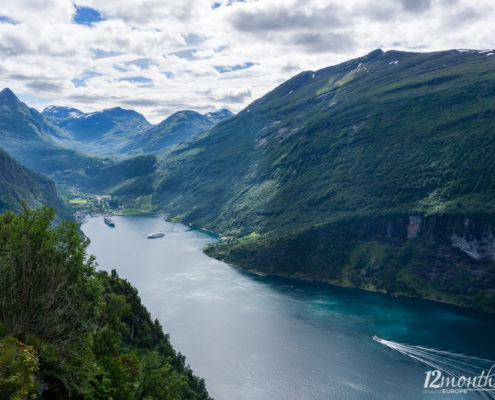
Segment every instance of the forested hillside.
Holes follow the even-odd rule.
[[[16,214],[10,212],[0,215],[0,399],[26,399],[31,398],[60,399],[74,398],[81,399],[209,399],[203,380],[195,377],[180,353],[176,353],[157,320],[153,321],[141,302],[136,289],[112,271],[111,275],[95,271],[95,260],[86,254],[86,246],[74,223],[63,222],[54,230],[50,225],[55,212],[46,208],[34,210],[24,207],[22,213]]]
[[[495,297],[491,289],[495,283],[495,255],[493,238],[495,207],[495,135],[495,58],[483,51],[448,51],[429,53],[414,53],[376,50],[368,55],[317,71],[303,72],[281,85],[234,116],[205,133],[197,135],[162,159],[157,173],[154,206],[175,215],[177,219],[216,231],[226,237],[224,243],[209,249],[207,253],[247,268],[262,272],[360,287],[392,293],[426,297],[495,311]]]
[[[23,166],[5,152],[0,149],[0,213],[7,210],[16,211],[21,210],[21,201],[25,200],[30,207],[50,206],[54,207],[59,216],[70,218],[71,214],[69,208],[58,195],[55,185],[51,180],[39,174],[34,172]]]

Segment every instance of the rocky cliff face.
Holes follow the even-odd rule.
[[[345,286],[352,286],[397,295],[414,296],[453,303],[487,311],[495,312],[495,267],[494,248],[495,217],[481,216],[420,216],[416,215],[373,218],[355,218],[330,224],[275,240],[255,240],[235,244],[227,242],[207,249],[208,254],[257,272],[325,282]]]

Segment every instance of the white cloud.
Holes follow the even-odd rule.
[[[178,110],[187,108],[203,112],[227,106],[235,112],[301,70],[314,70],[365,54],[376,48],[428,51],[455,48],[495,48],[492,26],[495,15],[491,0],[385,0],[381,1],[361,0],[249,0],[241,2],[204,0],[181,2],[169,0],[124,0],[120,1],[82,0],[74,2],[79,6],[96,9],[104,19],[89,26],[74,24],[75,6],[73,0],[16,0],[2,5],[1,15],[17,23],[0,22],[0,77],[3,83],[25,98],[37,101],[29,105],[41,108],[51,103],[74,106],[89,111],[120,105],[135,109],[156,123]],[[250,67],[226,72],[231,67],[246,65]],[[213,3],[220,3],[220,7],[213,8]]]

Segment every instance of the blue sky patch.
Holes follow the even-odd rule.
[[[43,97],[31,94],[16,93],[17,97],[23,102],[27,104],[30,107],[37,106],[41,104],[49,103],[53,102],[53,98]]]
[[[152,60],[148,58],[143,58],[141,59],[137,59],[126,62],[125,61],[125,65],[135,65],[142,69],[148,69],[151,64],[151,62]]]
[[[232,66],[214,66],[214,67],[218,72],[222,73],[226,73],[238,70],[247,69],[255,65],[254,63],[250,62],[246,62],[246,63],[238,65]]]
[[[196,51],[196,49],[191,49],[187,50],[182,50],[175,52],[169,54],[174,55],[180,58],[183,58],[189,60],[194,60],[198,59],[194,54]]]
[[[185,35],[185,40],[187,45],[190,46],[195,46],[203,42],[204,40],[202,37],[196,34],[192,33]]]
[[[94,58],[98,59],[102,58],[106,58],[118,56],[124,54],[124,53],[110,51],[106,51],[98,49],[91,49],[91,51],[94,55]]]
[[[1,15],[0,16],[0,23],[6,23],[14,25],[18,24],[18,23],[9,17]]]
[[[90,78],[93,77],[97,76],[101,76],[102,75],[98,73],[93,71],[84,71],[83,76],[80,78],[75,78],[71,80],[71,81],[77,89],[79,87],[84,87],[86,86],[85,81]]]
[[[76,12],[73,18],[74,22],[77,24],[90,26],[94,23],[99,22],[105,20],[99,11],[89,7],[80,7],[75,4]]]

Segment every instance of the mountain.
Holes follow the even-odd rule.
[[[77,109],[69,107],[65,107],[55,106],[52,105],[47,107],[42,111],[42,115],[49,120],[59,123],[69,120],[82,117],[86,114]]]
[[[68,208],[59,197],[54,183],[49,179],[28,169],[22,165],[4,151],[0,149],[0,213],[7,210],[14,211],[21,211],[21,201],[26,200],[29,207],[36,208],[44,205],[54,207],[59,216],[65,218],[70,218],[70,212]]]
[[[125,152],[157,153],[162,152],[169,147],[180,143],[197,133],[212,127],[219,122],[234,115],[227,109],[220,110],[202,115],[194,111],[186,110],[177,112],[167,118],[159,124],[151,128],[144,134],[134,140],[122,149]]]
[[[89,157],[63,147],[56,143],[67,139],[67,134],[55,125],[45,119],[39,112],[20,101],[10,89],[6,88],[0,92],[0,148],[2,148],[28,168],[47,175],[59,181],[69,181],[73,183],[86,178],[88,172],[105,164],[104,160]]]
[[[214,112],[210,112],[203,115],[213,123],[217,123],[234,115],[230,110],[224,108]]]
[[[8,88],[0,93],[0,146],[11,155],[28,167],[36,171],[47,175],[58,183],[68,186],[75,186],[90,193],[104,192],[118,193],[122,195],[132,195],[138,191],[149,192],[152,184],[152,175],[156,167],[156,156],[141,156],[119,160],[85,155],[72,150],[61,147],[60,143],[66,140],[65,131],[46,120],[44,116],[35,110],[28,107],[17,98]],[[47,111],[62,119],[68,114],[76,113],[75,109],[59,110],[52,108]],[[120,114],[119,110],[115,110],[109,114]]]
[[[222,243],[207,248],[208,254],[256,272],[327,282],[402,295],[423,297],[495,312],[495,163],[492,158],[495,153],[495,57],[489,52],[456,50],[428,53],[416,53],[376,50],[365,56],[316,71],[302,72],[251,104],[246,109],[209,130],[194,136],[162,158],[155,176],[154,209],[167,211],[179,220],[215,231],[224,237]]]
[[[122,160],[115,161],[99,168],[84,181],[79,183],[79,188],[90,193],[103,193],[122,196],[133,197],[133,198],[151,194],[153,190],[153,174],[157,167],[157,160],[156,156],[151,154],[138,156]]]
[[[74,108],[53,106],[49,106],[42,111],[43,116],[65,131],[69,134],[67,138],[60,140],[60,144],[72,149],[90,154],[103,155],[109,155],[118,154],[120,149],[127,145],[131,141],[139,137],[152,126],[144,116],[132,110],[128,110],[118,107],[91,113],[84,113]]]

